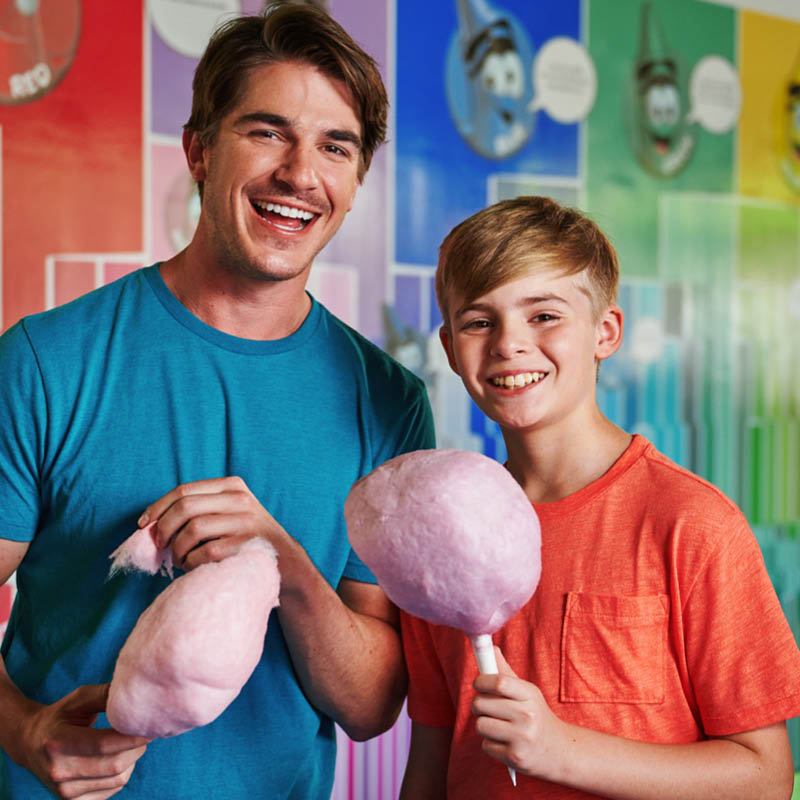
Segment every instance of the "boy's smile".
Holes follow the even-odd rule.
[[[441,337],[452,368],[460,375],[471,397],[482,410],[506,429],[524,429],[581,420],[595,407],[596,362],[611,355],[618,347],[622,324],[621,311],[614,305],[599,319],[595,319],[589,294],[581,275],[566,276],[558,270],[544,269],[497,287],[469,303],[460,297],[450,298],[450,326],[442,328]]]

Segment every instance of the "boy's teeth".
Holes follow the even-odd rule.
[[[266,211],[276,213],[282,216],[293,218],[298,218],[304,221],[308,221],[313,218],[313,214],[307,211],[301,210],[297,208],[270,202],[266,203],[255,201],[255,204],[260,208]]]
[[[523,387],[532,383],[536,383],[544,377],[546,373],[540,372],[534,372],[530,373],[519,373],[515,375],[500,376],[492,378],[493,385],[509,388],[516,388]]]

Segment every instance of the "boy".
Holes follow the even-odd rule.
[[[740,511],[714,487],[663,457],[641,436],[630,436],[599,413],[595,395],[597,369],[621,344],[624,314],[615,303],[618,273],[615,251],[592,221],[543,197],[522,197],[487,208],[455,227],[442,244],[435,284],[444,322],[440,334],[449,362],[478,406],[501,426],[508,452],[507,467],[534,504],[542,525],[542,579],[531,601],[494,636],[501,674],[478,676],[469,640],[460,632],[403,615],[402,630],[410,678],[408,709],[413,722],[411,748],[401,798],[649,798],[788,798],[792,792],[792,762],[784,720],[800,714],[800,654],[768,577],[757,544]],[[518,787],[512,787],[506,765],[517,770]]]

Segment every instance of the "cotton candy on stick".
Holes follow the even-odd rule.
[[[541,569],[539,520],[528,498],[507,470],[494,460],[474,452],[441,449],[416,451],[391,459],[352,486],[344,510],[350,543],[363,562],[372,570],[386,594],[398,607],[430,622],[458,628],[470,637],[481,673],[498,672],[491,636],[530,599],[538,584]],[[509,768],[512,778],[516,784],[514,770]]]
[[[238,552],[218,562],[202,564],[171,582],[141,615],[118,656],[109,691],[106,713],[111,725],[120,732],[152,738],[173,736],[215,720],[239,694],[261,658],[270,610],[278,604],[280,578],[274,549],[264,541],[256,538],[244,544]],[[170,550],[155,547],[152,525],[133,534],[113,555],[112,576],[117,570],[140,569],[151,574],[172,568]]]

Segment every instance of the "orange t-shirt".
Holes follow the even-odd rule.
[[[683,743],[750,730],[800,715],[800,653],[768,576],[758,545],[740,510],[715,487],[670,461],[639,435],[604,477],[558,502],[535,505],[542,527],[542,576],[534,597],[493,638],[518,676],[537,684],[555,715],[570,723],[640,741]],[[514,790],[505,766],[483,753],[470,708],[477,669],[469,640],[462,632],[402,614],[403,642],[410,675],[408,709],[412,720],[428,726],[454,728],[448,772],[448,799],[537,797],[576,800],[592,795],[520,775]]]

